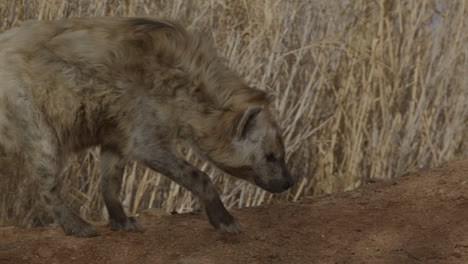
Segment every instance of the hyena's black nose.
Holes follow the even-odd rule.
[[[282,166],[283,180],[284,178],[283,188],[286,190],[290,188],[294,185],[294,180],[286,166],[284,162],[283,162]]]
[[[294,179],[293,181],[292,177],[289,177],[285,182],[283,186],[284,189],[286,190],[290,188],[294,185]]]

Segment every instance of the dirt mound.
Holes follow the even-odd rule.
[[[175,263],[184,264],[219,263],[429,263],[468,263],[468,160],[444,165],[440,168],[408,174],[395,180],[370,184],[355,191],[315,198],[308,198],[296,203],[287,203],[236,210],[232,213],[244,224],[244,232],[239,235],[220,234],[213,230],[203,214],[165,215],[152,212],[143,214],[139,219],[146,229],[145,234],[108,231],[105,223],[96,223],[102,236],[87,239],[66,237],[58,227],[32,229],[0,228],[0,263]]]

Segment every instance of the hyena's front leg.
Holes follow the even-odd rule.
[[[132,217],[127,217],[123,209],[119,196],[121,188],[125,164],[126,162],[122,159],[120,154],[110,149],[103,147],[101,151],[101,159],[100,163],[101,167],[101,176],[102,178],[101,183],[104,201],[108,211],[109,217],[109,225],[112,230],[120,230],[142,232],[143,230],[142,226]]]
[[[142,161],[152,169],[165,175],[177,183],[189,190],[202,201],[210,222],[216,229],[231,233],[239,233],[242,227],[229,213],[224,206],[211,180],[208,175],[194,167],[186,161],[168,150],[157,148],[145,151],[145,157]]]

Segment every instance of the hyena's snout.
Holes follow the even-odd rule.
[[[275,170],[274,172],[270,171],[269,175],[267,175],[266,180],[258,179],[254,179],[255,183],[260,187],[270,192],[275,193],[279,193],[288,190],[296,183],[286,167],[282,165],[280,170]]]
[[[270,186],[271,190],[271,192],[277,193],[285,191],[289,189],[295,184],[294,180],[291,176],[287,170],[282,176],[281,179],[276,179],[270,180],[268,185]]]
[[[293,179],[289,173],[288,172],[288,176],[287,174],[284,184],[283,182],[283,186],[284,190],[287,190],[293,187],[295,183],[294,179]]]

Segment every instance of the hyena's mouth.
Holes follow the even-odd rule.
[[[233,176],[248,181],[269,192],[274,193],[279,193],[288,189],[293,185],[288,183],[287,179],[283,180],[274,180],[266,182],[261,179],[250,166],[234,167],[222,166],[221,168],[225,171]]]
[[[254,181],[255,177],[255,173],[251,166],[234,167],[224,166],[220,166],[221,170],[222,169],[233,176],[234,176],[241,179],[249,181],[256,184]]]
[[[280,193],[287,190],[293,186],[294,184],[292,180],[284,179],[286,180],[273,180],[266,183],[262,181],[257,178],[254,178],[252,182],[261,188],[271,193]]]

